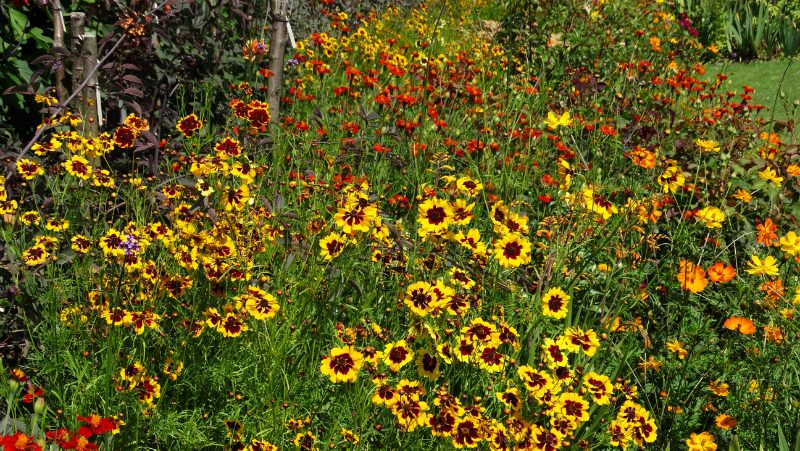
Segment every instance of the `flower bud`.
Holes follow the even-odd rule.
[[[8,394],[12,395],[16,393],[19,388],[19,383],[17,380],[11,379],[9,381],[10,393]]]
[[[45,399],[40,397],[35,401],[34,406],[34,413],[38,415],[39,414],[41,414],[43,410],[45,405]]]

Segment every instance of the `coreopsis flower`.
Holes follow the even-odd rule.
[[[68,229],[70,224],[68,220],[60,218],[51,218],[46,222],[45,227],[48,230],[57,232]]]
[[[555,387],[555,383],[552,377],[545,371],[535,369],[527,364],[518,368],[517,373],[528,391],[538,398],[547,391],[552,389]]]
[[[376,207],[369,205],[363,207],[357,202],[349,202],[343,207],[338,209],[334,218],[337,226],[341,228],[345,234],[351,235],[359,231],[368,232],[377,213]]]
[[[246,119],[250,122],[251,126],[258,129],[265,127],[271,122],[271,116],[269,110],[269,104],[255,100],[251,100],[250,104],[247,109],[247,115]]]
[[[426,282],[420,281],[409,286],[406,291],[406,295],[403,302],[410,308],[412,312],[419,316],[423,317],[432,312],[439,304],[437,301],[437,297],[433,290],[433,286]]]
[[[236,337],[240,336],[242,332],[249,330],[248,326],[243,322],[240,316],[233,312],[227,312],[217,327],[217,331],[225,337]]]
[[[700,210],[696,213],[695,218],[698,222],[702,222],[709,228],[721,228],[722,223],[725,219],[725,215],[722,211],[717,208],[712,206],[708,206]]]
[[[664,193],[670,192],[675,193],[677,189],[684,185],[685,181],[685,178],[682,170],[677,167],[677,163],[673,160],[668,160],[668,165],[657,179],[657,183],[662,187]]]
[[[696,293],[702,292],[708,284],[705,271],[700,267],[689,261],[682,259],[680,263],[679,271],[676,279],[681,283],[681,288]]]
[[[66,169],[69,174],[85,180],[89,179],[92,173],[92,167],[86,159],[78,155],[74,155],[69,159],[61,165]]]
[[[523,405],[519,390],[515,387],[509,387],[503,392],[499,392],[495,393],[496,398],[502,403],[513,410],[517,411],[521,409]]]
[[[566,329],[561,341],[567,348],[571,352],[583,351],[589,357],[593,356],[599,346],[599,341],[596,333],[591,329],[585,332],[579,327],[571,327]]]
[[[32,146],[31,150],[33,150],[36,155],[41,156],[45,156],[50,152],[54,152],[62,146],[62,142],[52,137],[49,142],[38,142]]]
[[[595,189],[590,187],[583,190],[582,195],[583,202],[588,210],[601,216],[605,220],[609,219],[614,214],[618,213],[617,207],[607,200],[606,196],[598,194]]]
[[[555,319],[562,319],[566,317],[569,309],[569,304],[570,296],[558,287],[551,287],[545,294],[542,300],[543,315],[551,317]]]
[[[751,269],[746,270],[747,273],[755,275],[762,275],[775,276],[779,275],[779,271],[776,258],[768,256],[763,260],[754,255],[751,261],[746,263]]]
[[[723,383],[718,379],[708,384],[707,388],[718,396],[725,397],[729,394],[728,390],[729,386],[727,383]]]
[[[93,184],[96,186],[109,187],[113,187],[115,182],[114,180],[110,175],[112,174],[107,170],[102,169],[100,170],[95,170],[93,174],[94,178]]]
[[[417,356],[415,362],[417,366],[418,374],[422,377],[426,378],[430,381],[435,381],[441,376],[439,359],[436,355],[427,350],[421,349],[423,350],[417,350]]]
[[[353,444],[355,444],[359,443],[360,439],[354,432],[346,429],[342,428],[341,435],[343,439],[344,440]]]
[[[470,229],[466,236],[461,232],[455,235],[454,239],[465,247],[471,250],[475,255],[480,257],[486,255],[486,245],[481,241],[480,232],[476,229]]]
[[[239,141],[229,137],[225,137],[220,143],[216,144],[214,148],[223,159],[234,158],[239,158],[242,154],[242,148]]]
[[[577,393],[562,393],[557,400],[553,411],[559,416],[563,416],[578,423],[581,423],[589,419],[588,409],[590,403]]]
[[[770,167],[766,167],[763,171],[758,172],[759,177],[764,180],[770,181],[778,187],[780,187],[782,182],[785,178],[777,176],[776,171]]]
[[[326,260],[331,260],[339,255],[343,252],[344,248],[347,243],[345,238],[341,235],[335,232],[333,232],[318,242],[321,248],[320,255],[322,257]]]
[[[230,173],[235,176],[240,178],[243,184],[248,184],[253,183],[256,175],[256,171],[254,167],[251,166],[249,162],[245,161],[246,162],[237,162],[230,166]]]
[[[31,180],[37,175],[41,175],[45,173],[41,165],[34,161],[26,159],[20,159],[16,164],[19,175],[27,180]]]
[[[41,220],[38,211],[28,211],[19,215],[18,220],[24,224],[28,226],[34,225],[38,225]]]
[[[474,287],[476,283],[469,275],[468,273],[458,268],[454,268],[450,271],[451,283],[460,286],[467,290],[468,290]]]
[[[467,417],[457,422],[455,426],[452,435],[452,443],[454,447],[458,449],[469,448],[475,448],[483,439],[483,435],[482,428],[478,420],[468,417]]]
[[[223,197],[226,212],[227,211],[235,210],[239,211],[243,209],[247,203],[251,200],[250,195],[250,190],[248,184],[242,184],[239,188],[235,190],[227,186],[226,185]]]
[[[683,360],[689,354],[687,350],[683,347],[684,343],[674,339],[667,342],[666,345],[667,349],[670,351],[678,354],[679,359]]]
[[[179,121],[176,127],[186,138],[191,138],[195,132],[203,128],[203,123],[198,118],[195,114],[190,114]]]
[[[561,159],[561,158],[557,160],[557,166],[559,179],[562,181],[561,185],[558,187],[564,192],[568,191],[571,185],[572,178],[576,172],[574,170],[566,159]]]
[[[549,129],[554,130],[561,126],[565,126],[566,127],[570,126],[574,122],[570,118],[570,112],[565,112],[559,116],[556,116],[554,112],[550,111],[547,116],[547,120],[543,121],[545,125],[547,125]]]
[[[643,448],[645,443],[653,443],[657,438],[657,427],[654,419],[649,418],[650,413],[643,409],[639,409],[639,410],[631,428],[632,432],[632,441]]]
[[[561,342],[557,342],[550,338],[546,338],[544,343],[540,347],[542,351],[542,355],[548,367],[552,369],[559,367],[567,366],[569,363],[567,357],[567,348]]]
[[[444,231],[453,222],[454,214],[452,208],[447,201],[433,197],[420,204],[418,208],[418,213],[417,222],[421,225],[420,229],[429,234],[435,234]]]
[[[470,196],[476,196],[483,188],[483,184],[476,180],[474,180],[467,176],[459,178],[456,182],[456,187],[462,192],[466,193]]]
[[[138,131],[132,127],[126,126],[120,126],[115,130],[114,134],[113,141],[118,147],[123,148],[131,148],[139,135],[139,131]]]
[[[265,320],[274,317],[280,309],[280,306],[274,296],[265,292],[259,288],[251,286],[249,289],[250,295],[245,304],[248,312],[257,320]]]
[[[351,345],[340,348],[332,348],[329,356],[324,356],[320,368],[322,373],[330,378],[331,382],[335,383],[342,382],[355,382],[358,372],[363,364],[363,355],[359,352],[353,349]]]
[[[401,340],[396,342],[391,342],[387,344],[383,352],[384,358],[384,363],[388,365],[392,373],[397,373],[401,368],[412,360],[413,360],[414,352],[408,346],[405,340]]]
[[[311,431],[307,431],[304,433],[298,433],[293,442],[295,445],[297,447],[307,451],[317,451],[316,442],[316,436],[311,433]]]
[[[251,445],[249,449],[251,451],[279,451],[279,447],[273,444],[268,441],[260,441],[256,439],[251,439]]]
[[[726,266],[722,262],[718,262],[708,269],[708,276],[711,281],[717,283],[723,283],[731,281],[735,277],[736,273],[734,268],[730,265]]]
[[[609,434],[609,438],[611,446],[616,446],[622,449],[627,449],[629,443],[632,439],[632,431],[630,427],[628,427],[627,423],[618,419],[612,421],[607,430]]]
[[[28,249],[23,252],[23,259],[28,266],[34,266],[46,262],[50,255],[46,249],[43,245],[35,245]]]
[[[508,234],[496,242],[494,247],[495,251],[493,255],[499,262],[502,266],[508,269],[517,267],[523,264],[528,264],[531,260],[531,243],[523,237],[515,234]]]
[[[159,383],[149,376],[143,376],[138,380],[136,384],[132,385],[130,390],[138,392],[139,402],[145,404],[152,405],[155,398],[160,398],[160,392],[161,388]]]
[[[584,376],[583,382],[583,386],[590,395],[594,402],[599,405],[605,405],[610,403],[610,397],[613,393],[614,388],[610,380],[607,376],[598,374],[593,372],[590,372]]]
[[[712,435],[707,432],[702,432],[701,434],[691,433],[690,438],[686,440],[686,443],[689,448],[689,451],[715,451],[717,448],[717,446]]]
[[[170,357],[168,357],[165,362],[163,369],[163,373],[168,376],[169,379],[173,381],[177,380],[184,367],[184,362],[176,362]]]
[[[475,203],[467,205],[466,201],[462,199],[456,199],[451,206],[453,212],[452,225],[468,225],[474,217],[472,213],[473,208],[475,207]]]
[[[719,152],[720,150],[719,143],[712,140],[707,140],[699,139],[694,142],[703,152]]]
[[[780,239],[781,249],[785,252],[791,255],[797,255],[800,251],[800,237],[794,232],[788,232],[786,236],[785,236]]]
[[[487,345],[481,344],[477,349],[476,356],[477,356],[476,360],[480,368],[485,370],[490,373],[498,372],[502,370],[505,363],[506,358],[503,354],[499,352],[496,345]]]

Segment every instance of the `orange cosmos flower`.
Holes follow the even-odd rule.
[[[723,414],[716,417],[716,425],[721,428],[727,430],[737,426],[737,420],[731,416],[726,414]]]
[[[741,334],[749,335],[755,333],[756,329],[752,320],[747,319],[742,317],[733,316],[725,321],[724,325],[727,329],[732,330],[736,330],[738,329]]]
[[[711,267],[708,271],[708,276],[712,282],[719,283],[729,282],[734,278],[736,274],[735,269],[731,265],[725,266],[723,262],[718,262]]]
[[[677,279],[681,284],[681,288],[696,293],[702,292],[708,284],[705,271],[698,266],[686,260],[681,260],[680,265],[680,270]]]
[[[778,228],[777,224],[774,224],[771,219],[767,218],[763,224],[758,224],[756,228],[757,228],[758,232],[757,239],[758,243],[767,246],[773,246],[778,239],[776,232]]]

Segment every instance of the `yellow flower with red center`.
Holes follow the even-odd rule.
[[[402,340],[395,342],[391,342],[387,344],[383,352],[384,358],[384,363],[388,365],[392,373],[397,373],[405,365],[413,359],[414,353],[407,345],[406,340]]]
[[[26,159],[20,159],[16,164],[19,175],[27,180],[31,180],[37,175],[41,175],[45,173],[41,165],[34,161]]]
[[[433,290],[433,286],[426,282],[420,281],[409,286],[406,291],[406,295],[403,302],[410,308],[412,312],[419,316],[423,317],[430,313],[439,305],[437,297]]]
[[[593,356],[599,346],[599,341],[596,333],[591,329],[585,332],[578,326],[572,327],[566,329],[561,340],[570,352],[575,352],[582,351],[589,357]]]
[[[515,387],[509,387],[503,392],[499,392],[495,393],[496,398],[502,403],[513,410],[517,411],[521,409],[523,405],[520,395],[519,389]]]
[[[70,159],[62,164],[69,174],[85,180],[89,179],[92,173],[92,167],[86,159],[78,155],[73,155]]]
[[[217,327],[217,331],[225,337],[236,337],[240,336],[242,332],[249,330],[248,326],[243,322],[241,316],[233,312],[227,312]]]
[[[456,182],[456,187],[462,192],[466,193],[470,196],[476,196],[483,188],[483,184],[476,180],[474,180],[467,176],[459,178]]]
[[[43,245],[35,245],[28,249],[23,252],[23,259],[28,266],[32,266],[40,264],[45,263],[50,255],[46,249]]]
[[[595,403],[599,405],[604,405],[610,403],[610,397],[613,393],[614,388],[611,383],[609,378],[607,376],[598,374],[594,372],[590,372],[584,376],[583,385],[591,396]]]
[[[553,409],[556,415],[565,417],[578,423],[581,423],[589,419],[588,409],[590,403],[577,393],[571,392],[573,393],[567,392],[560,395],[556,402],[554,409]]]
[[[247,203],[251,200],[250,195],[250,190],[248,184],[242,184],[239,188],[235,190],[227,186],[225,188],[223,194],[223,198],[226,211],[236,210],[238,211],[243,209]]]
[[[322,257],[326,260],[331,260],[342,253],[347,243],[345,238],[337,232],[333,232],[318,242],[321,248],[320,255]]]
[[[555,387],[555,383],[552,377],[545,371],[535,369],[527,364],[517,369],[517,373],[528,391],[538,398],[546,392],[554,388]]]
[[[435,381],[441,376],[440,367],[440,362],[437,356],[429,351],[424,349],[417,350],[417,357],[415,361],[417,366],[418,374],[422,377],[426,378],[430,381]]]
[[[202,129],[203,124],[198,118],[195,114],[190,114],[179,121],[176,127],[186,138],[191,138],[194,134],[198,130]]]
[[[331,382],[335,383],[344,382],[355,382],[358,372],[363,364],[363,355],[359,352],[353,349],[351,345],[345,347],[332,349],[329,356],[324,356],[320,368],[322,373],[330,378]]]
[[[418,213],[417,222],[421,224],[421,230],[429,234],[434,234],[445,231],[449,225],[454,221],[454,213],[452,207],[444,200],[433,197],[420,204],[418,208]]]
[[[508,234],[495,243],[494,248],[494,258],[497,259],[502,266],[508,269],[518,267],[531,261],[531,243],[523,237],[515,234]]]
[[[562,319],[566,317],[568,312],[570,296],[558,287],[552,287],[547,291],[542,299],[543,315],[558,319]]]

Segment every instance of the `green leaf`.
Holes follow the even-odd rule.
[[[9,9],[8,11],[10,15],[12,28],[14,29],[15,37],[17,40],[21,37],[27,22],[27,18],[25,14],[20,11],[13,9]]]
[[[741,451],[738,440],[738,435],[734,435],[730,443],[729,450],[730,451]]]
[[[36,27],[29,30],[28,34],[33,37],[34,40],[38,43],[40,48],[44,49],[48,49],[53,42],[51,38],[44,35],[42,29]]]
[[[787,441],[781,427],[779,425],[777,429],[778,430],[779,448],[780,451],[790,451],[790,449]]]

